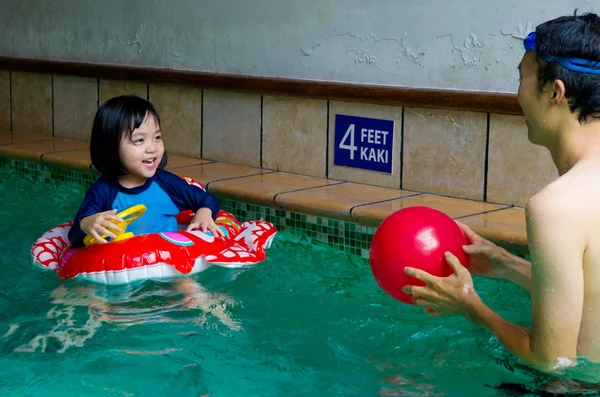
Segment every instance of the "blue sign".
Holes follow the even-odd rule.
[[[334,165],[338,165],[392,174],[392,170],[394,126],[394,121],[360,117],[336,114],[335,127]]]

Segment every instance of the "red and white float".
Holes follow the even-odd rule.
[[[271,222],[255,221],[241,223],[231,214],[221,209],[216,220],[217,225],[224,231],[226,236],[217,236],[197,230],[186,232],[185,228],[190,222],[194,215],[191,211],[182,211],[177,218],[180,230],[176,232],[154,233],[133,236],[131,233],[122,233],[116,240],[103,244],[94,244],[90,236],[86,236],[88,247],[72,247],[67,236],[73,221],[61,224],[44,233],[31,247],[32,263],[43,268],[56,271],[61,279],[83,279],[102,284],[122,284],[145,279],[159,279],[193,275],[213,265],[228,267],[239,267],[257,263],[265,260],[266,250],[270,247],[277,230]],[[125,221],[120,225],[123,230],[146,210],[142,205],[132,207],[118,214]],[[190,183],[203,189],[202,185],[189,178],[184,178]]]

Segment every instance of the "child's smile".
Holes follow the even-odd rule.
[[[160,127],[152,116],[147,115],[141,126],[132,132],[131,137],[125,131],[121,144],[120,153],[121,161],[127,173],[128,174],[119,178],[119,182],[125,187],[129,188],[142,185],[146,180],[154,175],[164,155],[164,146],[161,134]]]

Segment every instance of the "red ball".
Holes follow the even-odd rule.
[[[402,288],[407,285],[425,286],[425,283],[404,273],[404,267],[412,267],[421,269],[435,276],[446,277],[453,274],[453,270],[445,260],[444,253],[448,251],[455,255],[464,267],[468,267],[468,259],[461,246],[467,245],[467,239],[458,225],[454,220],[442,212],[428,207],[420,206],[415,206],[402,209],[388,216],[377,229],[372,240],[370,252],[370,262],[372,273],[379,286],[392,297],[407,304],[414,304],[412,296],[403,292]]]

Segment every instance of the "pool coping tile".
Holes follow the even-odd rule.
[[[466,216],[478,214],[507,207],[506,205],[442,196],[426,193],[418,195],[389,200],[378,203],[362,205],[354,208],[352,212],[352,218],[359,223],[371,226],[377,226],[388,216],[401,209],[414,206],[426,206],[443,212],[454,219]]]
[[[417,192],[374,186],[351,182],[340,182],[340,183],[278,194],[275,198],[275,204],[279,207],[286,210],[298,212],[304,212],[308,209],[312,210],[310,214],[348,221],[355,221],[351,215],[353,208],[367,204],[421,194]]]
[[[263,169],[226,163],[210,161],[204,161],[206,162],[196,165],[176,167],[170,171],[182,177],[190,177],[205,186],[205,188],[209,191],[212,182],[231,179],[236,179],[248,176],[261,174],[269,171]]]
[[[81,149],[89,148],[89,143],[70,139],[51,139],[49,140],[33,141],[9,144],[0,146],[0,154],[29,159],[38,162],[42,162],[42,156],[46,154]],[[13,134],[13,141],[15,136],[21,134]]]
[[[55,139],[55,138],[46,135],[26,133],[22,132],[15,132],[7,130],[0,130],[0,146],[8,145],[12,144],[32,142],[43,141],[51,141]]]
[[[76,149],[72,150],[60,151],[55,152],[45,153],[41,155],[41,159],[42,163],[57,166],[65,165],[89,172],[93,172],[92,167],[90,153],[89,149]]]
[[[165,169],[169,170],[172,172],[176,172],[171,170],[182,167],[187,167],[196,165],[205,164],[213,162],[214,161],[197,158],[188,157],[177,155],[173,155],[169,154],[168,157],[167,165]]]
[[[339,181],[290,173],[272,171],[256,175],[241,178],[217,181],[211,183],[208,187],[208,190],[221,197],[232,199],[241,200],[254,204],[265,205],[274,208],[281,207],[275,203],[278,195],[302,190],[343,183],[343,181]]]
[[[5,145],[11,144],[13,143],[12,138],[12,134],[10,131],[0,130],[0,146]]]

